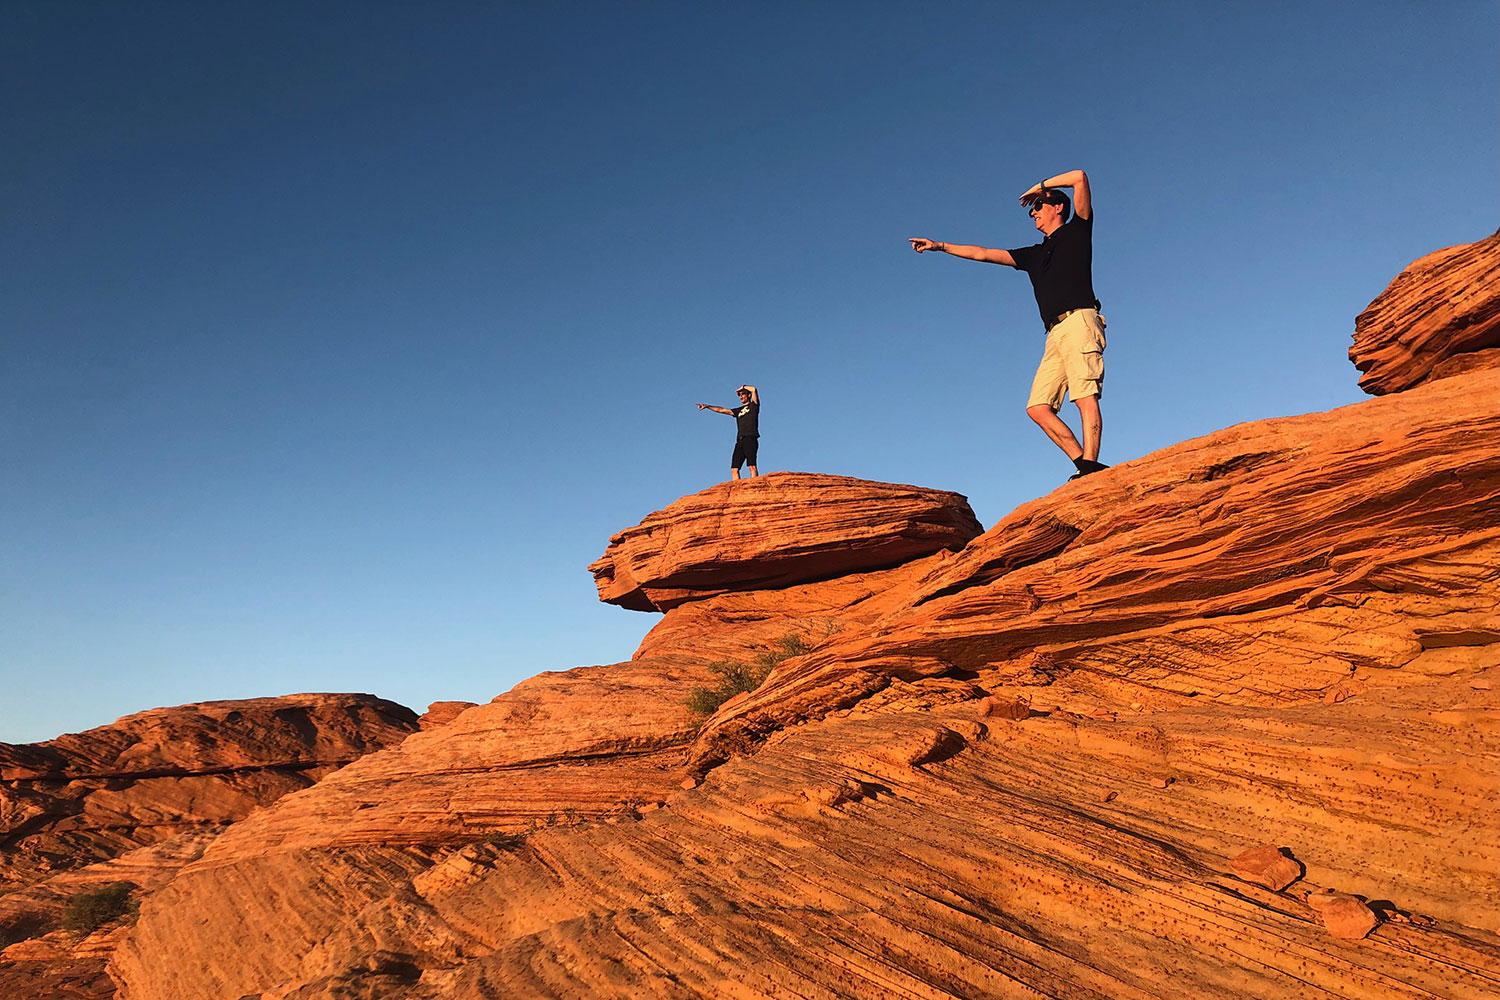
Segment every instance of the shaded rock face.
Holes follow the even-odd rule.
[[[1413,262],[1358,316],[1349,358],[1363,374],[1358,383],[1367,392],[1378,395],[1405,390],[1429,380],[1480,368],[1494,369],[1500,362],[1500,231],[1476,243],[1443,249]]]
[[[773,589],[897,565],[945,549],[957,549],[982,531],[964,497],[955,493],[834,476],[799,473],[780,473],[724,483],[684,498],[613,536],[604,555],[590,565],[601,600],[635,610],[668,610],[687,601],[729,592]]]
[[[1239,425],[1086,478],[1023,506],[965,545],[831,570],[834,535],[812,539],[829,562],[807,576],[776,577],[777,543],[799,554],[810,526],[777,535],[749,512],[728,513],[730,490],[781,491],[775,476],[708,491],[669,507],[700,512],[621,531],[595,570],[603,598],[668,609],[628,663],[546,674],[347,767],[236,824],[149,897],[109,966],[125,1000],[552,997],[1033,997],[1076,998],[1491,997],[1500,986],[1500,619],[1500,426],[1489,372],[1464,372],[1326,413]],[[695,720],[683,703],[715,661],[744,661],[783,648],[764,685]],[[882,484],[847,484],[852,496],[879,496]]]
[[[104,960],[124,929],[112,926],[80,943],[59,930],[66,901],[75,894],[126,881],[140,896],[164,885],[184,865],[201,854],[222,829],[290,792],[310,787],[323,776],[366,753],[399,743],[418,728],[415,714],[400,705],[367,695],[312,694],[195,704],[138,713],[90,731],[32,745],[0,744],[0,963],[0,996],[107,995],[113,989],[103,974]]]

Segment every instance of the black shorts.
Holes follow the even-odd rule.
[[[731,458],[731,468],[738,470],[743,463],[753,467],[757,466],[758,442],[758,437],[738,437]]]

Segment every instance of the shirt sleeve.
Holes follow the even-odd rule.
[[[1016,269],[1030,272],[1036,260],[1040,245],[1034,245],[1007,250],[1014,260]]]

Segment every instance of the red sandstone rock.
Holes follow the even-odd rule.
[[[1235,427],[1076,483],[1019,510],[959,554],[771,590],[722,590],[671,608],[628,664],[550,675],[359,763],[235,826],[205,857],[151,896],[112,966],[126,1000],[236,996],[475,1000],[480,997],[813,996],[1037,995],[1138,1000],[1173,994],[1215,998],[1488,996],[1499,960],[1500,824],[1492,798],[1500,744],[1496,707],[1470,683],[1496,661],[1496,417],[1477,376],[1459,376],[1336,412]],[[1371,895],[1399,882],[1405,902],[1453,922],[1456,934],[1414,936],[1395,949],[1334,946],[1288,907],[1257,906],[1197,859],[1225,857],[1245,841],[1338,844],[1313,877]],[[694,795],[673,794],[691,731],[680,702],[710,658],[748,657],[789,633],[812,646],[710,722],[695,750],[695,772],[720,764]],[[983,725],[973,717],[980,689],[1034,692],[1063,711],[1022,726]],[[1170,771],[1184,780],[1145,808],[1099,809],[1099,786]],[[1151,710],[1104,726],[1076,715],[1134,703]],[[1325,692],[1353,678],[1361,697],[1328,705]],[[536,825],[564,804],[579,815]]]
[[[1031,703],[1029,698],[1019,697],[992,697],[985,698],[979,703],[978,710],[981,716],[1017,720],[1029,718],[1031,712]]]
[[[1358,317],[1349,358],[1362,373],[1359,386],[1374,395],[1406,390],[1425,381],[1482,367],[1492,369],[1500,360],[1500,300],[1500,232],[1478,242],[1437,251],[1413,262]]]
[[[1231,867],[1239,877],[1263,886],[1274,891],[1279,891],[1301,878],[1301,868],[1296,861],[1288,857],[1277,846],[1266,845],[1244,851],[1231,860]]]
[[[1321,921],[1333,937],[1347,939],[1359,939],[1368,935],[1379,923],[1378,917],[1365,903],[1353,895],[1330,891],[1310,894],[1306,902],[1317,911]]]
[[[687,601],[733,591],[772,589],[898,565],[946,549],[958,549],[983,530],[961,494],[819,474],[779,473],[717,485],[682,499],[613,536],[604,555],[590,565],[601,600],[636,610],[666,610]]]
[[[967,671],[1006,687],[1009,675],[1055,679],[1075,674],[1122,708],[1149,693],[1153,708],[1203,696],[1224,703],[1270,706],[1320,698],[1357,671],[1389,670],[1454,649],[1476,650],[1500,640],[1492,567],[1500,538],[1500,427],[1489,374],[1474,372],[1325,413],[1242,424],[1080,480],[1020,507],[958,553],[943,560],[871,629],[845,631],[784,669],[744,701],[708,720],[693,752],[700,763],[735,754],[792,716],[818,717],[899,679],[911,682]]]
[[[415,713],[394,703],[366,695],[307,694],[160,708],[127,716],[110,725],[32,745],[0,745],[0,944],[18,942],[0,952],[0,997],[109,996],[102,964],[122,932],[80,941],[57,929],[70,896],[125,881],[148,892],[164,886],[181,867],[198,856],[221,830],[288,792],[302,789],[364,753],[400,742],[416,729]]]
[[[475,703],[464,701],[440,701],[431,703],[426,711],[418,720],[420,728],[424,730],[435,728],[446,725],[467,709],[475,707]]]

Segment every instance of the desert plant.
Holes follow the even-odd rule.
[[[64,910],[63,927],[79,937],[86,936],[107,923],[137,912],[139,903],[129,895],[138,887],[129,882],[116,882],[98,889],[79,892],[70,897]]]
[[[775,641],[772,648],[757,653],[753,663],[748,665],[738,660],[719,660],[708,664],[709,671],[717,677],[711,687],[694,687],[685,702],[692,713],[704,717],[711,715],[728,700],[738,694],[752,691],[759,687],[774,668],[786,659],[807,654],[812,648],[799,634],[788,633]]]
[[[483,842],[503,850],[515,850],[525,845],[526,841],[526,834],[496,830],[484,837]]]

